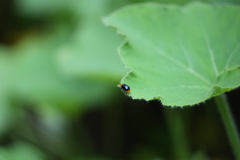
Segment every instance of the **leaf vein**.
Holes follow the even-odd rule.
[[[137,39],[142,41],[143,43],[143,44],[147,45],[151,48],[155,49],[157,53],[158,53],[165,57],[174,63],[181,67],[187,71],[200,79],[207,84],[211,86],[212,86],[212,83],[200,74],[191,68],[188,67],[176,59],[171,56],[168,55],[168,54],[161,50],[157,47],[145,39],[146,38],[139,37],[139,35],[135,35],[135,36]]]
[[[163,56],[167,58],[171,61],[180,66],[190,73],[197,77],[206,83],[210,85],[211,85],[211,82],[209,81],[200,74],[191,68],[189,68],[177,60],[173,58],[161,50],[160,51],[157,47],[158,54],[159,53]]]
[[[219,74],[219,72],[217,68],[215,60],[214,53],[211,47],[209,46],[211,46],[208,38],[206,33],[202,30],[202,32],[204,36],[207,46],[207,48],[209,52],[211,61],[216,75],[217,77]]]
[[[189,67],[193,69],[193,66],[190,59],[188,55],[189,55],[188,52],[183,45],[180,39],[178,38],[177,37],[178,42],[180,46],[180,47],[184,53],[185,57],[187,60]]]
[[[240,45],[240,42],[239,42],[231,53],[226,63],[225,68],[226,69],[230,66],[228,66],[230,62],[230,61],[234,55],[236,53],[238,52],[236,52]]]
[[[150,90],[148,89],[159,90],[157,89],[166,90],[177,89],[181,88],[194,89],[205,90],[209,90],[209,87],[199,86],[191,86],[179,85],[181,86],[171,87],[164,87],[166,88],[160,87],[156,87],[150,88],[152,87],[144,88],[133,88],[135,89],[139,89],[140,90],[145,89]]]

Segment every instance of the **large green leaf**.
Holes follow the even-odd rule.
[[[238,87],[240,83],[240,7],[232,5],[211,5],[200,3],[191,3],[183,7],[175,5],[163,5],[155,3],[145,3],[147,4],[132,5],[119,10],[105,18],[105,23],[110,26],[117,28],[118,32],[126,36],[126,43],[120,47],[120,54],[127,67],[133,70],[120,82],[128,84],[131,88],[130,96],[134,99],[143,99],[147,100],[160,99],[164,105],[175,106],[179,106],[192,105],[203,101],[209,98]]]

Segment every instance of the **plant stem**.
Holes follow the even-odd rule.
[[[215,97],[215,100],[217,105],[222,119],[228,136],[230,143],[231,146],[234,154],[237,160],[240,160],[240,143],[238,134],[236,126],[234,122],[233,117],[230,110],[229,104],[227,102],[226,96],[223,94],[220,95]]]
[[[185,127],[182,116],[183,112],[179,109],[164,108],[167,122],[172,141],[173,152],[175,157],[171,157],[174,159],[179,159],[186,160],[190,158],[190,154],[188,140],[187,140]]]

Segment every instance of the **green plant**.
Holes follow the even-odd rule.
[[[119,1],[105,0],[79,0],[75,1],[57,0],[1,0],[0,5],[0,151],[0,160],[38,159],[61,160],[170,160],[182,159],[186,160],[233,159],[222,123],[217,111],[216,100],[233,147],[238,157],[238,136],[234,129],[230,112],[226,107],[224,96],[216,95],[235,88],[240,84],[235,79],[238,73],[233,67],[238,65],[239,55],[238,48],[231,59],[232,71],[225,72],[217,79],[211,60],[197,55],[207,50],[207,45],[220,54],[213,58],[224,59],[221,63],[216,63],[217,69],[221,70],[221,64],[225,63],[224,54],[230,52],[235,46],[234,36],[239,41],[238,26],[238,7],[232,4],[239,4],[238,0],[201,0],[205,2],[229,2],[233,5],[192,3],[186,4],[189,0],[151,0],[158,3],[151,3],[147,5],[134,3],[147,2],[147,0],[123,0]],[[101,21],[106,15],[123,6],[104,20],[111,25],[114,15],[119,14],[114,21],[121,17],[124,22],[114,27],[121,31],[121,26],[129,32],[118,36],[113,29],[105,26]],[[238,98],[234,95],[240,91],[236,90],[226,93],[234,110],[239,106]],[[119,87],[119,83],[125,83],[131,87],[130,94],[126,97]],[[202,27],[209,25],[203,41],[203,35],[194,25],[204,21]],[[185,59],[184,50],[188,52],[198,50],[189,60]],[[157,45],[161,45],[161,49],[170,55],[166,57],[163,53],[155,55],[159,51]],[[166,105],[175,106],[186,105],[195,107],[165,107]],[[218,17],[219,21],[210,21],[214,16]],[[132,68],[131,73],[120,81]],[[224,9],[224,16],[218,16]],[[146,6],[156,8],[148,10]],[[129,67],[125,69],[123,61]],[[123,45],[124,37],[128,40]],[[162,18],[159,25],[159,14]],[[132,7],[136,11],[132,14]],[[210,39],[206,44],[206,37]],[[240,119],[236,116],[236,123]],[[190,64],[192,69],[187,70]],[[120,57],[117,53],[119,49]]]
[[[193,105],[202,102],[212,97],[216,97],[216,101],[222,116],[234,152],[237,159],[240,159],[240,144],[236,128],[227,105],[226,99],[219,95],[236,88],[240,86],[240,34],[239,30],[240,26],[240,16],[240,8],[234,5],[212,4],[207,4],[196,2],[187,4],[183,7],[175,5],[162,5],[155,3],[148,3],[128,6],[113,13],[104,19],[105,24],[111,27],[116,28],[118,33],[125,36],[126,41],[119,49],[120,55],[124,62],[127,68],[132,69],[120,82],[131,86],[131,91],[128,95],[134,99],[143,99],[148,100],[159,99],[164,105],[171,106],[182,106]]]

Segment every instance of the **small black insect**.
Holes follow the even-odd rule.
[[[124,84],[120,84],[120,85],[122,89],[125,93],[130,93],[130,87],[128,85]]]

